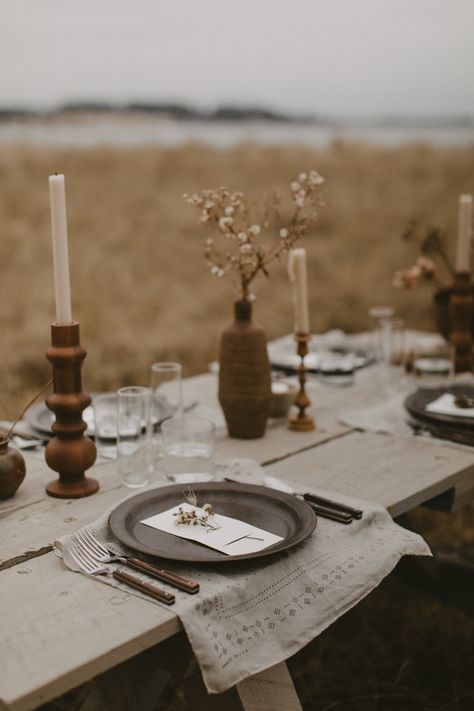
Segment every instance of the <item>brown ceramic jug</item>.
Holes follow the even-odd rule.
[[[20,452],[9,446],[9,439],[0,440],[0,499],[6,499],[12,497],[22,482],[25,477],[26,472],[26,468],[24,459]]]
[[[239,300],[234,303],[235,320],[222,334],[220,346],[219,400],[225,416],[229,435],[236,438],[247,439],[259,438],[264,435],[270,411],[272,397],[271,386],[271,372],[267,351],[265,334],[262,328],[252,323],[252,304],[246,300]]]

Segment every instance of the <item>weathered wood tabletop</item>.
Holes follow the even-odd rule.
[[[89,498],[65,501],[47,497],[43,488],[52,476],[40,453],[26,455],[28,475],[15,497],[0,504],[0,605],[2,620],[0,643],[0,708],[16,711],[26,711],[54,698],[179,632],[181,625],[173,611],[95,582],[66,569],[50,549],[53,540],[91,522],[127,493],[118,481],[114,462],[96,466],[93,471],[101,486],[99,493]],[[308,433],[290,432],[283,421],[271,421],[264,439],[252,441],[231,440],[223,434],[218,441],[217,457],[248,457],[256,460],[275,476],[356,496],[382,504],[395,516],[444,493],[451,492],[450,502],[458,508],[471,499],[474,489],[474,452],[448,445],[428,443],[419,438],[360,432],[343,425],[337,420],[341,407],[363,405],[380,396],[376,382],[369,368],[357,373],[356,384],[349,388],[309,387],[318,429]],[[290,710],[301,708],[285,665],[281,664],[241,683],[238,688],[239,705],[227,708]],[[208,374],[185,380],[184,398],[216,407],[216,376]]]

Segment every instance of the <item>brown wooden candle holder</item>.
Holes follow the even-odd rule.
[[[288,423],[289,429],[297,431],[310,431],[315,429],[315,423],[314,418],[308,415],[306,411],[311,402],[305,390],[306,376],[307,371],[304,362],[304,358],[308,352],[308,343],[311,337],[310,334],[305,334],[299,333],[294,335],[297,343],[297,353],[301,360],[298,369],[298,376],[300,388],[295,400],[294,404],[298,409],[298,414],[291,416]]]
[[[456,373],[468,372],[473,370],[473,342],[471,330],[471,326],[473,306],[473,300],[470,275],[470,272],[457,272],[454,277],[454,283],[449,308],[452,327],[449,340],[454,349],[454,369]]]
[[[51,324],[52,345],[47,352],[47,358],[52,363],[54,392],[46,401],[47,407],[54,412],[56,419],[52,426],[54,436],[46,447],[45,458],[49,467],[59,473],[59,478],[47,484],[46,491],[49,495],[59,498],[78,498],[91,495],[98,491],[99,483],[94,479],[85,477],[85,471],[92,466],[96,458],[96,448],[92,440],[84,435],[87,426],[82,417],[82,412],[91,402],[90,396],[82,391],[81,378],[81,366],[86,354],[79,341],[79,324],[75,321],[69,325]]]

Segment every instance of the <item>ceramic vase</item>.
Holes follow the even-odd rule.
[[[9,446],[8,439],[0,441],[0,499],[7,499],[13,496],[25,477],[26,469],[24,458],[17,450]]]
[[[271,371],[267,351],[265,334],[262,328],[252,322],[252,304],[244,299],[234,302],[234,322],[223,331],[220,344],[219,399],[226,420],[229,436],[244,439],[260,438],[264,435],[270,411],[272,397],[271,388]]]
[[[436,327],[439,333],[449,342],[449,339],[452,327],[450,309],[450,301],[452,292],[452,288],[444,288],[437,291],[434,295],[434,311]],[[474,338],[474,311],[473,309],[471,325],[471,332]],[[473,286],[472,291],[474,298],[474,288]]]

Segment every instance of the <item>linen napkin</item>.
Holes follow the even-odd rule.
[[[395,524],[386,510],[379,505],[314,488],[313,492],[332,497],[364,511],[363,518],[346,526],[320,517],[314,534],[302,544],[282,554],[251,561],[246,565],[230,563],[213,567],[177,565],[164,561],[164,566],[200,582],[200,593],[192,596],[171,588],[176,597],[176,604],[171,608],[180,618],[201,669],[205,685],[210,693],[221,693],[246,678],[290,657],[360,601],[388,575],[403,555],[431,555],[429,548],[421,537]],[[220,467],[220,474],[259,484],[265,471],[252,460],[230,460]],[[88,527],[99,539],[123,551],[108,531],[108,511]],[[138,592],[132,592],[110,576],[94,577],[98,584],[108,584],[147,599],[152,604],[160,604]],[[61,556],[61,551],[75,542],[73,534],[55,541],[55,552]]]
[[[455,404],[455,396],[450,393],[445,393],[426,405],[426,410],[430,412],[455,416],[462,418],[468,417],[473,418],[474,416],[474,407],[461,408]]]

